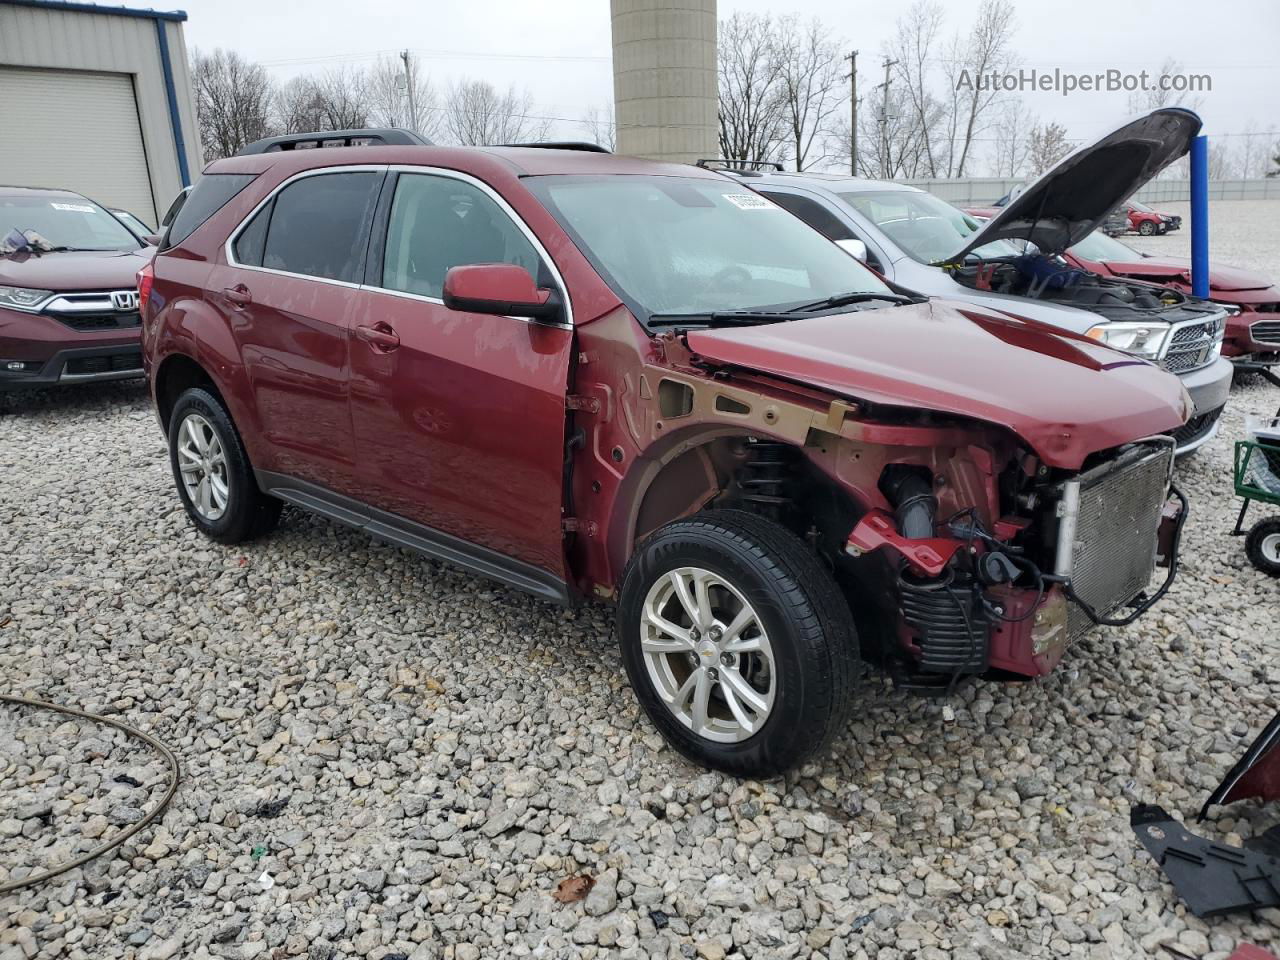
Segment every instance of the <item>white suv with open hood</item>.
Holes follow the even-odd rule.
[[[820,231],[896,284],[922,294],[975,303],[1079,333],[1159,365],[1179,377],[1194,401],[1194,415],[1175,435],[1180,454],[1191,451],[1212,437],[1229,392],[1233,366],[1220,355],[1227,314],[1222,306],[1149,283],[1097,275],[1069,267],[1058,255],[1093,231],[1115,207],[1189,149],[1202,124],[1195,112],[1167,107],[1132,120],[1090,145],[1080,148],[1025,189],[984,225],[927,191],[900,184],[834,175],[743,170],[727,171]]]

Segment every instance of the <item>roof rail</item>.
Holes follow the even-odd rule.
[[[705,169],[720,169],[744,174],[757,176],[761,175],[758,168],[763,167],[768,167],[778,172],[784,172],[784,167],[780,162],[764,160],[743,160],[727,158],[704,158],[696,161],[696,166]]]
[[[248,144],[237,152],[236,156],[300,149],[377,145],[406,145],[431,146],[431,142],[410,130],[399,128],[362,128],[354,129],[295,133],[264,138]]]
[[[543,141],[539,142],[509,143],[495,145],[495,146],[508,147],[552,149],[611,154],[611,150],[598,144],[584,141]]]

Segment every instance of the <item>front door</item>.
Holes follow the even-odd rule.
[[[526,573],[567,580],[562,543],[565,400],[574,333],[568,323],[546,323],[448,310],[441,301],[445,272],[458,264],[506,262],[525,266],[542,286],[559,285],[545,253],[524,224],[490,191],[473,180],[444,172],[398,174],[375,231],[366,290],[351,321],[351,413],[364,501],[457,541],[456,549],[477,551],[477,570],[493,563],[518,579]]]

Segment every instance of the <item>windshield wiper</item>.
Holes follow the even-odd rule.
[[[803,304],[789,309],[785,313],[790,314],[805,313],[837,308],[863,302],[877,300],[889,302],[898,305],[921,303],[927,301],[926,297],[902,295],[890,292],[850,292]]]
[[[649,317],[649,325],[666,327],[690,324],[718,324],[740,326],[749,326],[795,319],[789,312],[769,311],[710,311],[704,312],[654,314]]]

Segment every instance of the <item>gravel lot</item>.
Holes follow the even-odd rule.
[[[180,508],[144,388],[133,383],[0,400],[0,689],[101,711],[140,725],[172,745],[184,764],[182,786],[163,819],[114,854],[39,887],[0,898],[0,960],[40,958],[477,957],[982,957],[1225,957],[1239,941],[1280,944],[1280,910],[1203,922],[1188,915],[1127,827],[1130,802],[1142,798],[1189,817],[1280,702],[1277,620],[1280,586],[1249,568],[1232,527],[1231,448],[1247,414],[1270,414],[1280,395],[1260,383],[1237,387],[1220,437],[1179,471],[1194,508],[1184,542],[1185,569],[1173,595],[1138,625],[1092,637],[1042,684],[966,686],[948,704],[901,697],[875,681],[864,688],[858,717],[830,755],[784,782],[736,782],[689,766],[664,746],[633,704],[613,642],[609,608],[557,609],[291,510],[270,540],[227,550],[198,538]],[[121,735],[87,723],[0,705],[0,881],[92,845],[142,814],[164,788],[165,766]],[[1217,204],[1214,254],[1273,273],[1280,258],[1280,205]],[[1240,803],[1201,831],[1234,843],[1266,829],[1277,812]],[[597,878],[585,902],[561,905],[550,895],[560,881],[582,871]],[[1138,241],[1147,250],[1183,250],[1185,234]]]

